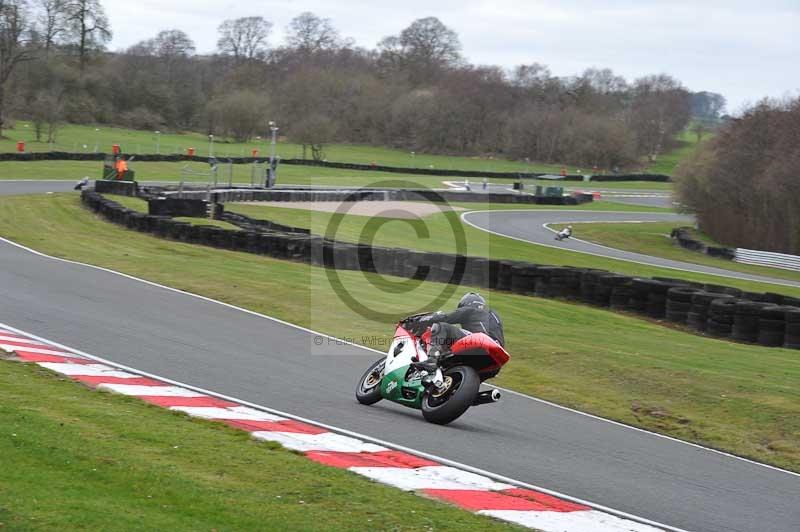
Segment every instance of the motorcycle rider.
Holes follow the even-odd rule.
[[[557,237],[558,240],[562,240],[568,238],[572,236],[572,226],[570,225],[558,232]]]
[[[462,297],[455,311],[448,313],[437,312],[422,318],[417,322],[421,329],[431,325],[431,341],[428,347],[428,360],[418,364],[421,369],[435,369],[438,358],[448,353],[453,344],[460,339],[472,333],[482,332],[486,334],[501,346],[504,346],[504,334],[502,321],[497,313],[487,307],[485,299],[479,293],[469,292]]]

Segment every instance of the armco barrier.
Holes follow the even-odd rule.
[[[229,230],[213,226],[193,225],[164,216],[147,215],[127,209],[91,189],[82,191],[82,201],[89,208],[109,220],[125,227],[180,241],[257,254],[343,270],[352,270],[507,291],[520,295],[570,299],[660,319],[664,317],[710,335],[771,346],[781,346],[800,349],[800,308],[798,299],[778,294],[743,293],[737,289],[716,285],[706,285],[668,278],[633,278],[606,271],[564,266],[547,266],[520,262],[461,256],[333,241],[292,228],[295,232],[276,230],[277,223],[254,230]]]
[[[733,260],[740,263],[765,266],[774,267],[795,271],[800,271],[800,256],[779,253],[736,248],[734,252]]]

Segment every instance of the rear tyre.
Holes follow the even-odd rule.
[[[386,359],[382,358],[370,366],[365,372],[360,379],[356,389],[356,398],[359,403],[366,405],[370,405],[376,403],[382,399],[381,390],[381,384],[384,374],[384,370]]]
[[[478,393],[480,383],[480,379],[477,373],[473,368],[466,366],[457,366],[444,371],[446,389],[441,392],[430,390],[426,391],[423,396],[421,406],[423,417],[429,422],[442,425],[450,423],[462,415],[473,403]]]

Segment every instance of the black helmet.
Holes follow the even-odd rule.
[[[485,300],[482,296],[478,294],[473,292],[469,292],[462,297],[458,304],[458,308],[462,308],[468,306],[479,308],[483,308],[486,304]]]

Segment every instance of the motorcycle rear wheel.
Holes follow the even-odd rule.
[[[421,408],[423,416],[428,422],[442,425],[450,423],[462,415],[473,403],[480,387],[480,379],[477,372],[469,366],[456,366],[444,371],[446,390],[439,392],[432,389],[425,392],[422,399]]]
[[[384,357],[372,364],[361,377],[356,389],[356,398],[359,403],[366,405],[370,405],[376,403],[382,399],[381,390],[381,385],[386,358]]]

